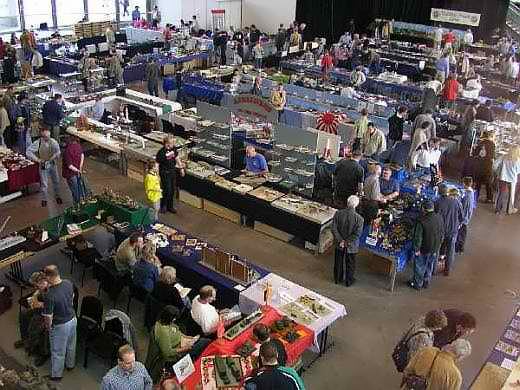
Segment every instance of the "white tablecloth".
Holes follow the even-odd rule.
[[[171,113],[170,116],[170,121],[175,124],[181,126],[185,127],[185,131],[192,131],[192,130],[196,131],[197,129],[197,121],[193,118],[188,117],[184,117],[174,114],[176,113]]]
[[[297,299],[304,294],[317,299],[332,310],[330,314],[315,321],[309,325],[302,323],[302,325],[306,326],[314,331],[315,338],[314,341],[314,350],[319,353],[319,347],[318,336],[328,327],[338,319],[347,315],[345,306],[279,276],[272,272],[242,292],[239,297],[239,307],[243,313],[250,314],[264,304],[264,289],[268,281],[273,289],[273,296],[270,305],[282,312],[281,307],[288,303]],[[288,296],[293,299],[287,300]]]

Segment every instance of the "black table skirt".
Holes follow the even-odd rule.
[[[280,230],[315,244],[319,243],[321,225],[285,211],[274,207],[269,203],[248,195],[243,195],[218,187],[212,183],[205,180],[189,175],[187,175],[180,180],[180,187],[193,195],[203,198],[244,215],[249,218],[266,224]]]

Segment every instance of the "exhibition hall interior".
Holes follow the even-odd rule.
[[[350,389],[459,390],[511,390],[520,387],[520,256],[516,246],[520,200],[520,4],[511,0],[369,0],[361,2],[327,0],[0,0],[0,388],[16,390],[327,390]]]

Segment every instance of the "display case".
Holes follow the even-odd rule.
[[[315,169],[317,158],[315,151],[305,146],[300,146],[284,144],[275,144],[272,155],[274,159],[269,162],[271,173],[282,177],[281,185],[289,189],[291,189],[308,197],[312,197],[314,187]]]
[[[207,127],[193,138],[196,145],[191,150],[194,155],[210,161],[216,164],[227,168],[231,168],[232,138],[232,131],[229,124],[216,123],[211,126]]]

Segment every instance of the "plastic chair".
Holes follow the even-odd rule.
[[[88,248],[81,251],[73,250],[73,260],[71,263],[71,273],[72,275],[74,264],[74,260],[79,264],[83,265],[83,269],[81,281],[81,285],[83,288],[85,274],[87,269],[92,269],[95,263],[95,261],[101,259],[101,256],[98,251],[94,248]]]
[[[110,366],[116,365],[118,349],[126,343],[123,334],[123,327],[118,317],[106,322],[103,330],[86,342],[85,346],[84,365],[83,363],[84,368],[88,368],[88,359],[90,352],[101,358]]]
[[[150,331],[153,327],[159,314],[163,308],[166,305],[155,298],[152,294],[148,294],[145,301],[145,309],[144,326]]]
[[[134,284],[131,280],[128,286],[129,286],[129,294],[127,306],[127,310],[126,311],[129,316],[130,314],[130,305],[133,298],[137,299],[140,302],[144,304],[146,303],[147,295],[148,297],[149,292],[143,288]]]
[[[93,296],[85,296],[82,300],[80,313],[78,317],[78,332],[81,336],[85,335],[87,340],[88,339],[101,330],[102,326],[103,314],[103,304],[97,297]]]
[[[127,276],[119,273],[115,267],[113,261],[96,261],[94,265],[94,276],[99,282],[97,296],[100,296],[101,291],[104,291],[110,298],[113,302],[114,308],[118,298],[126,283]]]

